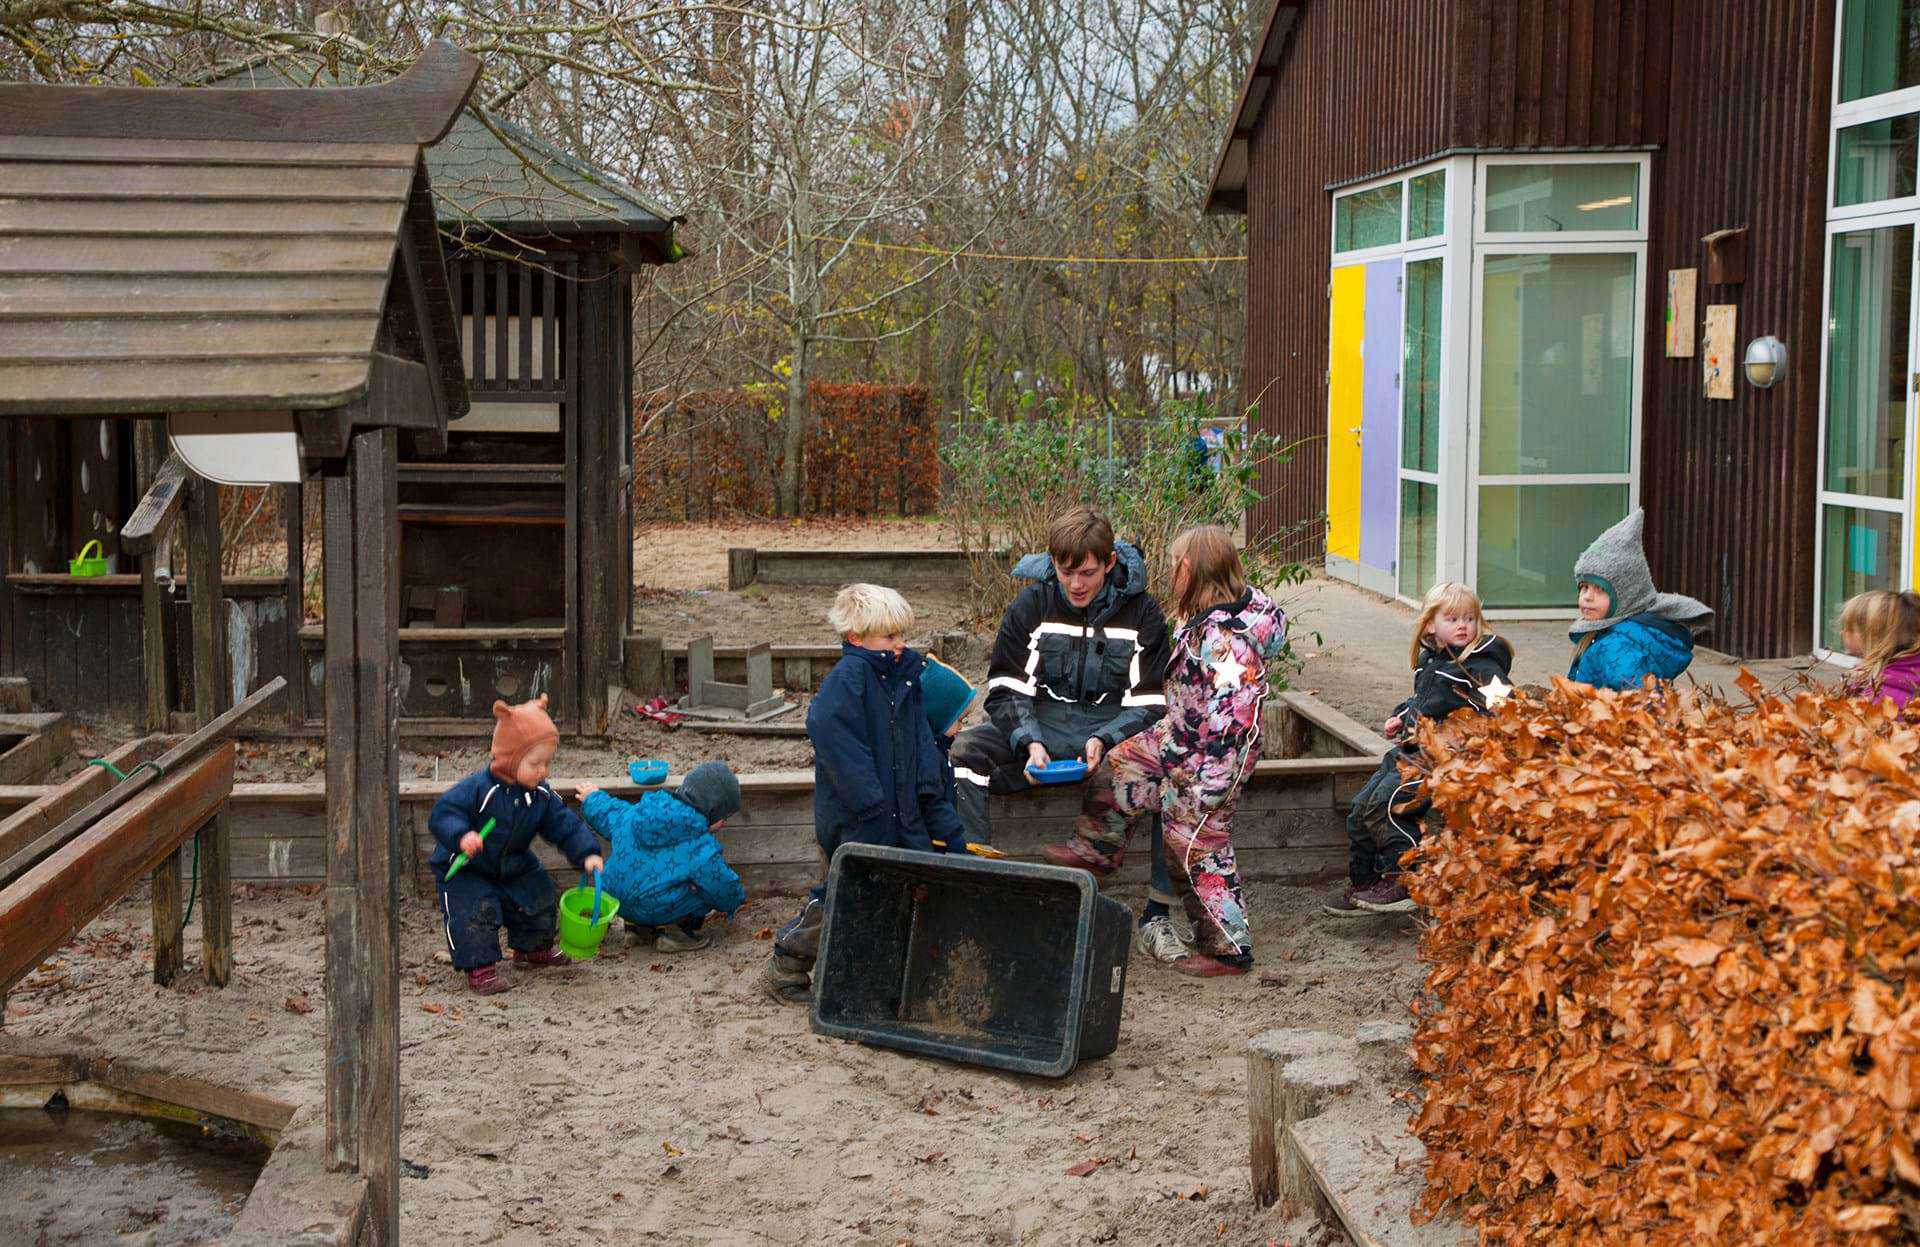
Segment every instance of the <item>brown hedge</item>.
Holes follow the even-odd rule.
[[[772,514],[775,482],[783,460],[780,420],[770,413],[785,395],[734,388],[699,392],[675,398],[667,410],[636,412],[635,464],[636,514],[686,520],[741,514]],[[925,385],[814,383],[810,387],[811,422],[802,446],[802,513],[811,516],[930,513],[939,502],[938,436]]]
[[[1425,1215],[1452,1206],[1494,1244],[1886,1244],[1915,1241],[1920,1119],[1920,907],[1914,896],[1920,813],[1920,729],[1858,703],[1810,689],[1770,696],[1748,675],[1740,687],[1755,703],[1738,709],[1695,689],[1618,694],[1557,681],[1551,691],[1424,735],[1435,805],[1447,824],[1418,851],[1412,892],[1432,916],[1420,944],[1430,975],[1414,1049],[1427,1100],[1412,1125],[1428,1149]]]

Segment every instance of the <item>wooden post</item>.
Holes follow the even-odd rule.
[[[715,682],[713,644],[713,637],[709,634],[690,639],[687,647],[688,707],[699,707],[707,704],[704,698],[704,687]]]
[[[0,676],[19,672],[21,657],[16,647],[12,602],[12,588],[7,578],[14,570],[14,529],[17,492],[13,480],[13,444],[17,421],[0,419]],[[4,1000],[0,1000],[0,1024],[4,1024]]]
[[[745,588],[752,584],[757,576],[757,548],[741,548],[733,547],[728,549],[728,590],[737,590]]]
[[[578,541],[579,624],[578,635],[579,715],[581,732],[606,731],[608,716],[607,693],[625,627],[616,627],[609,598],[610,583],[619,573],[619,548],[613,526],[613,502],[621,458],[609,434],[618,394],[611,369],[616,311],[612,304],[613,282],[604,254],[586,255],[579,305],[582,313],[578,351],[579,409],[571,451],[579,455],[577,523],[568,528],[569,537]]]
[[[649,635],[630,635],[624,639],[624,676],[627,687],[644,701],[655,695],[665,693],[671,685],[662,638]]]
[[[166,986],[172,983],[183,963],[183,931],[180,852],[176,851],[167,855],[153,870],[151,908],[153,932],[153,980],[156,985]]]
[[[195,726],[205,728],[229,706],[224,594],[222,585],[219,486],[198,478],[192,482],[185,510],[191,602]],[[207,978],[214,986],[226,986],[232,973],[231,819],[224,805],[197,833],[203,957]]]
[[[1248,1048],[1250,1163],[1255,1205],[1265,1207],[1282,1198],[1288,1211],[1298,1211],[1311,1197],[1314,1179],[1284,1142],[1285,1132],[1292,1124],[1318,1114],[1326,1095],[1352,1087],[1358,1079],[1353,1041],[1327,1032],[1285,1028],[1263,1032],[1251,1041]]]
[[[161,531],[139,557],[141,581],[143,672],[145,687],[145,718],[148,731],[167,731],[171,700],[168,673],[168,619],[170,612],[166,594],[156,579],[165,533]],[[134,429],[137,492],[144,497],[166,457],[164,429],[159,420],[139,420]]]
[[[285,628],[289,679],[287,710],[288,723],[296,726],[305,721],[310,681],[302,654],[300,634],[304,613],[304,486],[296,483],[283,487],[281,497],[284,512],[287,550],[286,590],[287,596]]]
[[[398,854],[395,847],[398,593],[397,433],[385,428],[355,432],[346,462],[331,466],[324,480],[325,707],[327,738],[327,963],[326,1129],[328,1166],[335,1170],[357,1170],[368,1180],[371,1239],[384,1247],[398,1244],[399,1053],[398,1048]]]
[[[761,642],[750,648],[745,660],[747,694],[749,703],[757,704],[773,698],[772,654],[770,642]]]

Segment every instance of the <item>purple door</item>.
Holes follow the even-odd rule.
[[[1395,258],[1366,264],[1366,320],[1363,350],[1360,561],[1365,565],[1390,574],[1396,564],[1398,475],[1403,302],[1401,292],[1403,260]]]

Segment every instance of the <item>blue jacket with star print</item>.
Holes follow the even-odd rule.
[[[461,871],[501,879],[513,878],[528,871],[543,869],[530,848],[537,834],[559,848],[576,868],[590,855],[600,853],[599,842],[586,824],[544,781],[532,790],[501,779],[485,768],[459,782],[434,804],[428,825],[437,845],[429,862],[438,877],[443,877],[459,849],[459,840],[469,831],[480,831],[491,817],[497,825],[485,838],[482,849]]]

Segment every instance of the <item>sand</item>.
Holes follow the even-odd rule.
[[[751,902],[705,951],[675,956],[626,947],[613,932],[606,956],[572,968],[528,973],[514,992],[475,998],[448,964],[432,901],[402,903],[403,1155],[429,1173],[402,1181],[405,1242],[524,1244],[575,1241],[675,1244],[1241,1244],[1341,1242],[1336,1231],[1251,1205],[1247,1164],[1244,1040],[1279,1025],[1348,1029],[1369,1018],[1402,1017],[1417,983],[1410,926],[1395,918],[1342,922],[1317,913],[1317,891],[1253,885],[1259,961],[1253,976],[1202,982],[1135,960],[1118,1051],[1059,1081],[1027,1078],[814,1037],[803,1011],[770,1003],[754,990],[771,927],[791,911],[792,901]],[[240,888],[235,979],[224,991],[207,988],[193,964],[172,989],[149,982],[148,900],[138,888],[13,994],[0,1051],[105,1053],[304,1101],[320,1094],[325,1007],[320,890]]]

